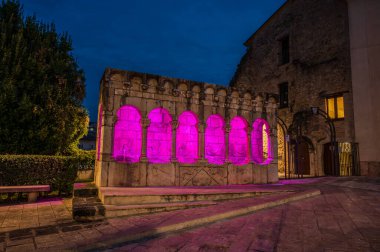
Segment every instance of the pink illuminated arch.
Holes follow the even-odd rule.
[[[166,109],[162,108],[156,108],[151,111],[148,116],[150,124],[147,130],[147,157],[150,163],[166,163],[170,162],[171,158],[171,153],[172,129],[171,125],[172,119],[169,113]]]
[[[220,165],[225,163],[225,136],[224,127],[225,123],[221,115],[210,115],[206,122],[205,137],[205,157],[209,163],[216,164]]]
[[[99,108],[98,120],[98,124],[97,135],[98,133],[97,142],[97,160],[100,160],[100,153],[102,138],[102,132],[103,114],[103,108],[101,104]]]
[[[178,126],[176,134],[176,157],[180,163],[195,163],[198,158],[198,131],[197,126],[198,120],[196,116],[193,112],[189,111],[185,111],[179,116],[178,121]]]
[[[270,128],[269,123],[265,120],[261,118],[259,118],[254,121],[253,125],[252,136],[251,134],[252,142],[252,159],[254,163],[264,165],[269,164],[272,160],[273,159],[271,150],[270,135],[269,136]]]
[[[249,163],[249,151],[247,131],[248,123],[243,117],[237,116],[232,119],[230,123],[231,127],[229,135],[229,159],[233,164],[238,165],[243,165]]]
[[[129,105],[125,105],[117,111],[117,121],[114,128],[113,158],[119,162],[133,163],[138,162],[141,155],[142,138],[141,115],[137,108]]]

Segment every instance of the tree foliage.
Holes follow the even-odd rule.
[[[0,6],[0,149],[0,153],[17,154],[71,154],[75,150],[80,138],[86,133],[88,116],[82,104],[85,94],[84,73],[79,68],[72,54],[72,42],[67,33],[58,34],[53,24],[45,24],[38,21],[35,16],[23,17],[21,5],[16,1],[3,1]]]

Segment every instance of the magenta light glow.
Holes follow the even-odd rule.
[[[134,163],[139,162],[140,156],[141,156],[142,138],[141,115],[137,108],[129,105],[125,105],[117,111],[117,121],[115,125],[114,132],[113,158],[119,162]]]
[[[98,133],[97,142],[97,160],[100,160],[100,153],[102,138],[101,140],[102,132],[103,115],[103,110],[102,105],[100,105],[99,110],[98,120],[98,124],[97,135]]]
[[[198,120],[196,114],[191,111],[185,111],[179,116],[178,123],[179,123],[176,134],[176,157],[180,163],[195,163],[198,158],[198,131],[197,126]]]
[[[229,159],[233,164],[238,165],[243,165],[249,163],[249,149],[248,142],[247,129],[248,123],[243,117],[237,116],[231,120],[231,129],[229,135]]]
[[[148,116],[150,124],[147,130],[147,157],[150,163],[169,163],[171,160],[172,127],[171,125],[172,119],[169,113],[166,109],[160,108],[156,108],[151,111]]]
[[[254,121],[253,125],[252,136],[251,134],[252,142],[252,158],[253,162],[257,164],[264,165],[269,164],[272,160],[273,159],[271,151],[271,146],[269,134],[270,129],[269,125],[267,121],[261,118],[259,118]],[[264,147],[264,141],[263,137],[266,137],[267,148],[265,150]],[[265,126],[265,129],[262,128]]]
[[[225,163],[225,136],[224,127],[225,123],[221,115],[210,115],[206,122],[205,137],[205,157],[209,163],[216,164],[220,165]]]

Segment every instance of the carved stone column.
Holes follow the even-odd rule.
[[[225,130],[225,162],[228,163],[229,163],[229,138],[230,126],[228,125],[226,125]]]
[[[171,157],[171,161],[174,162],[178,162],[177,158],[176,157],[176,130],[178,126],[178,122],[177,120],[173,120],[171,123],[172,129],[172,142]]]
[[[204,161],[205,146],[204,139],[205,124],[203,122],[199,122],[198,125],[198,158],[200,161]]]
[[[252,148],[251,137],[252,127],[248,126],[247,128],[248,144],[248,151],[249,163],[253,162],[252,159]]]
[[[146,153],[147,153],[147,128],[148,128],[150,124],[150,120],[147,118],[143,118],[142,121],[142,149],[140,161],[142,162],[146,162],[148,161]]]

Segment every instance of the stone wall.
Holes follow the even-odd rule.
[[[347,2],[340,0],[289,0],[245,43],[247,51],[240,63],[231,83],[233,87],[250,89],[254,92],[271,92],[279,94],[279,84],[288,82],[288,107],[279,109],[278,113],[288,126],[292,123],[294,114],[303,110],[309,110],[312,105],[325,110],[325,96],[343,92],[345,107],[345,119],[334,122],[337,134],[337,142],[354,142],[354,130],[350,62],[350,51]],[[311,117],[303,134],[311,140],[310,155],[311,175],[323,175],[323,144],[330,141],[329,131],[327,125],[322,118]],[[279,60],[281,52],[281,39],[289,35],[290,62],[286,64],[281,65]]]
[[[95,175],[95,181],[98,186],[182,186],[215,185],[261,183],[272,183],[278,180],[277,165],[276,100],[267,93],[253,93],[244,89],[229,88],[212,84],[196,82],[153,75],[113,69],[106,69],[101,81],[99,106],[102,113],[98,122],[102,126],[97,140],[101,143],[97,146],[99,153],[99,158],[96,162]],[[264,118],[270,125],[270,139],[273,159],[270,164],[264,165],[254,164],[251,160],[247,165],[237,166],[228,161],[222,165],[209,164],[204,157],[204,139],[205,121],[211,114],[219,114],[225,119],[226,143],[228,143],[229,121],[237,115],[244,117],[249,123],[247,132],[249,139],[251,135],[252,123],[258,118]],[[117,162],[113,159],[112,154],[114,127],[117,120],[117,111],[124,105],[132,105],[141,111],[143,131],[142,152],[139,163],[125,163]],[[172,118],[172,161],[167,164],[149,163],[146,154],[146,132],[149,125],[148,113],[159,106],[169,111]],[[189,110],[193,112],[198,116],[199,146],[199,160],[193,164],[180,164],[176,158],[175,149],[175,132],[178,125],[178,116],[183,112]]]

